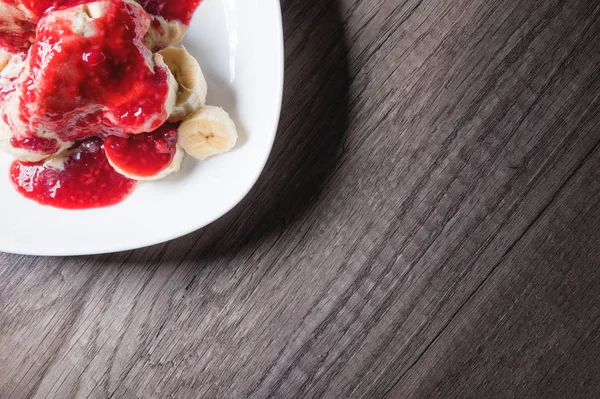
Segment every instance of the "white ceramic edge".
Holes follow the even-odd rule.
[[[69,250],[66,251],[62,249],[41,251],[13,251],[0,248],[1,252],[30,256],[50,256],[54,257],[67,256],[77,256],[96,255],[113,253],[143,248],[167,242],[184,236],[205,227],[219,219],[229,212],[245,198],[257,182],[265,167],[271,153],[279,124],[283,97],[284,77],[284,47],[282,18],[280,1],[277,1],[278,6],[277,21],[279,32],[278,38],[281,56],[279,60],[278,93],[278,103],[273,123],[266,152],[261,165],[243,193],[238,199],[233,202],[231,206],[208,222],[200,224],[192,228],[187,228],[175,234],[171,234],[160,237],[156,237],[144,243],[132,245],[111,245],[110,248],[99,249],[92,252],[85,251]]]

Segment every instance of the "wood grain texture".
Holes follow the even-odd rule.
[[[178,240],[149,248],[110,255],[69,258],[39,258],[0,254],[0,360],[0,398],[332,398],[599,397],[600,253],[600,5],[593,1],[441,0],[282,0],[286,48],[286,81],[280,130],[268,166],[252,193],[230,213],[207,228]]]

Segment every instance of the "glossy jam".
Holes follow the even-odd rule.
[[[14,12],[11,21],[15,23],[7,26],[8,17],[0,22],[0,32],[9,32],[14,33],[15,29],[14,24],[21,24],[22,32],[33,32],[37,23],[44,13],[50,9],[62,9],[85,3],[91,3],[91,0],[0,0],[1,3],[9,6]],[[160,16],[168,20],[178,20],[185,24],[189,24],[191,17],[202,0],[136,0],[139,4],[143,6],[147,12],[153,15]]]
[[[28,10],[29,10],[29,14],[32,14],[33,18],[39,19],[44,13],[47,10],[51,7],[58,8],[63,8],[85,3],[91,1],[81,0],[2,0],[3,3],[15,6],[19,6]]]
[[[110,151],[111,159],[125,171],[142,177],[155,175],[171,164],[176,151],[177,134],[175,125],[162,125],[166,119],[164,104],[169,90],[166,70],[156,67],[151,69],[146,66],[149,53],[143,43],[143,38],[153,18],[133,5],[122,0],[111,0],[109,11],[94,21],[96,34],[83,36],[73,31],[71,20],[53,19],[53,12],[93,1],[85,0],[0,0],[13,11],[0,16],[0,47],[12,53],[30,53],[26,69],[29,73],[16,81],[4,82],[0,90],[0,101],[19,88],[18,116],[28,127],[28,131],[21,132],[10,140],[13,146],[38,153],[53,154],[61,147],[56,139],[43,137],[37,133],[43,129],[55,132],[62,141],[78,141],[77,146],[60,169],[52,162],[31,163],[15,161],[9,172],[16,189],[25,196],[42,204],[69,209],[82,209],[108,206],[120,202],[132,192],[136,183],[116,172],[107,160],[106,151]],[[188,24],[201,0],[137,0],[149,14]],[[151,133],[141,132],[157,129]]]
[[[151,14],[161,16],[167,20],[178,20],[187,25],[190,21],[201,0],[136,0]]]
[[[45,138],[33,136],[26,136],[20,138],[12,137],[10,140],[12,146],[16,148],[20,148],[25,149],[29,151],[41,154],[50,155],[54,154],[60,150],[60,145],[56,139],[49,138]]]
[[[35,29],[37,23],[47,9],[51,7],[64,6],[71,6],[83,3],[86,0],[0,0],[7,8],[7,14],[2,16],[0,23],[0,46],[10,52],[23,52],[27,50],[35,38]]]
[[[59,9],[92,2],[88,0],[0,0],[0,2],[10,6],[15,12],[15,16],[4,16],[0,21],[0,48],[6,49],[10,52],[23,52],[27,50],[35,38],[35,26],[49,8]],[[190,21],[201,0],[137,0],[150,14],[163,17],[167,20],[177,20],[187,25]],[[18,9],[27,10],[25,15]]]
[[[125,138],[114,136],[107,137],[105,141],[105,148],[107,155],[110,159],[111,163],[127,174],[132,176],[145,177],[151,177],[156,175],[167,168],[172,162],[176,152],[177,137],[177,125],[173,124],[165,124],[155,131],[151,133],[130,136],[129,138]]]
[[[35,36],[35,24],[28,21],[16,21],[10,24],[5,21],[0,21],[0,48],[5,49],[11,53],[25,53],[33,41]]]
[[[135,0],[145,8],[148,13],[155,15],[161,16],[168,20],[178,20],[186,24],[188,24],[194,12],[202,0]],[[2,0],[3,3],[15,6],[19,5],[29,10],[32,15],[38,19],[51,7],[55,9],[69,7],[80,4],[93,2],[89,0]]]
[[[10,174],[13,182],[20,193],[26,197],[42,204],[65,209],[85,209],[109,206],[120,202],[128,196],[134,189],[136,182],[125,177],[116,172],[109,164],[106,157],[101,139],[95,138],[87,140],[81,144],[76,152],[66,159],[63,170],[48,165],[43,162],[31,163],[16,161],[12,164]]]
[[[122,135],[139,133],[152,130],[163,124],[167,117],[165,102],[169,92],[166,68],[157,66],[150,70],[145,57],[150,53],[142,46],[143,35],[150,23],[150,17],[141,8],[122,1],[117,0],[111,3],[103,16],[92,20],[90,24],[99,33],[87,37],[71,30],[72,25],[68,14],[60,17],[52,15],[43,18],[38,26],[36,41],[30,50],[27,66],[29,73],[17,82],[21,95],[19,99],[19,118],[28,124],[30,131],[21,133],[19,141],[11,143],[16,147],[27,148],[21,140],[37,136],[39,130],[53,131],[62,141],[71,141],[95,135]]]

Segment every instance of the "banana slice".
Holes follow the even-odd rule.
[[[153,52],[155,52],[170,46],[178,44],[184,37],[187,31],[188,27],[179,21],[168,21],[159,16],[152,16],[153,20],[144,38],[144,42],[149,49]]]
[[[111,166],[120,174],[131,179],[150,181],[162,179],[180,170],[184,155],[184,151],[178,142],[177,124],[165,124],[153,132],[134,135],[125,138],[116,136],[109,136],[105,138],[104,145],[105,154]]]
[[[200,160],[229,151],[233,148],[237,140],[237,133],[235,125],[228,114],[222,108],[211,106],[203,106],[196,112],[190,116],[180,125],[178,130],[179,136],[179,142],[185,151],[190,155]]]
[[[140,181],[154,181],[163,179],[174,173],[178,172],[181,168],[182,162],[185,154],[180,145],[178,144],[176,147],[176,151],[172,161],[166,168],[154,175],[141,175],[130,171],[123,168],[112,159],[111,157],[107,156],[109,163],[113,168],[118,173],[130,179]]]
[[[168,47],[158,52],[174,76],[178,84],[177,98],[168,120],[170,122],[176,122],[184,120],[187,116],[198,110],[201,106],[205,104],[207,93],[207,83],[200,67],[196,59],[189,54],[185,48]]]

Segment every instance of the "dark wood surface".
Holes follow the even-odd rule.
[[[370,0],[282,0],[286,47],[286,84],[280,131],[267,167],[255,189],[233,212],[201,231],[160,246],[111,255],[65,258],[38,258],[0,254],[0,398],[362,398],[599,398],[600,389],[600,3],[589,0]]]

